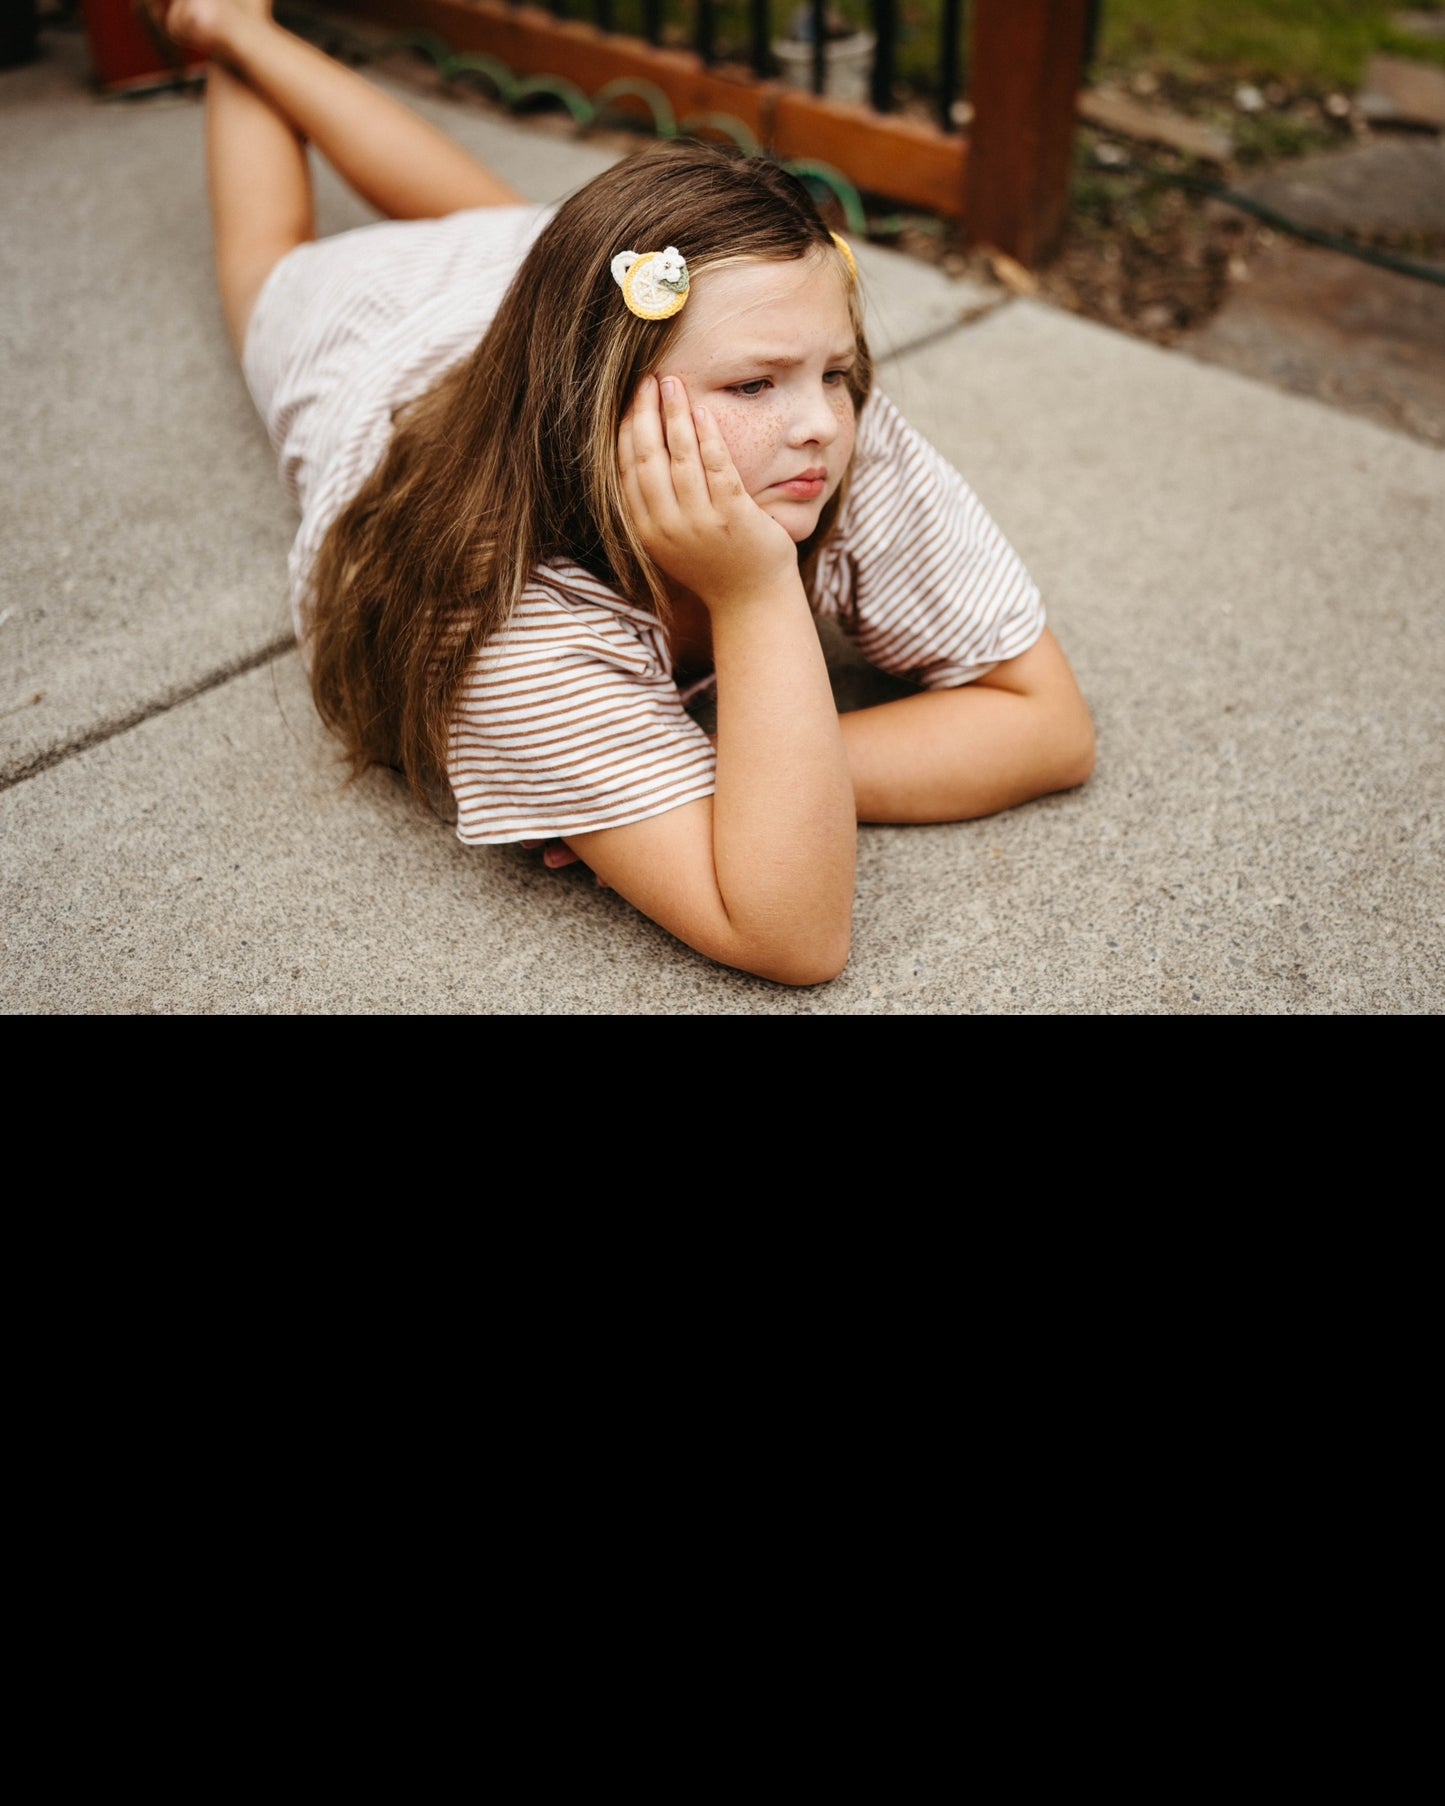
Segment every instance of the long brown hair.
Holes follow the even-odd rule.
[[[693,276],[724,260],[795,260],[821,246],[840,257],[807,187],[773,160],[710,143],[672,139],[632,154],[564,201],[535,240],[477,349],[401,416],[383,461],[330,527],[312,574],[307,650],[314,701],[357,774],[376,764],[400,769],[418,798],[435,808],[444,789],[449,725],[456,694],[479,647],[504,623],[539,561],[568,558],[666,619],[664,577],[636,537],[622,493],[616,450],[620,422],[641,378],[659,368],[682,320],[646,321],[628,311],[610,269],[617,252],[679,246]],[[850,291],[858,353],[848,384],[857,410],[870,392],[872,369],[855,284]],[[831,528],[844,495],[841,487],[799,555],[806,569]]]

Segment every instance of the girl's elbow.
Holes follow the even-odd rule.
[[[1069,710],[1067,720],[1059,723],[1054,738],[1052,789],[1067,790],[1080,787],[1093,776],[1097,757],[1097,737],[1091,713],[1080,699],[1078,706]]]
[[[843,973],[851,955],[851,920],[825,934],[811,934],[804,940],[773,944],[738,962],[754,976],[795,988],[806,988],[831,982]]]
[[[851,937],[845,936],[841,944],[828,949],[817,950],[807,959],[799,963],[779,981],[797,988],[803,988],[829,983],[838,978],[847,966],[851,952]]]
[[[1097,735],[1091,719],[1086,715],[1071,738],[1063,761],[1065,777],[1061,788],[1072,789],[1085,785],[1093,775],[1097,759]]]

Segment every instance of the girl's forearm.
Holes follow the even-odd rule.
[[[924,692],[840,717],[860,823],[926,823],[972,819],[993,814],[1049,793],[1074,787],[1086,781],[1093,767],[1094,737],[1086,708],[1068,696],[1039,696],[975,684],[949,690]]]
[[[719,893],[733,928],[746,943],[775,942],[785,966],[795,956],[818,963],[820,976],[830,976],[845,963],[850,939],[856,856],[856,810],[847,754],[823,651],[800,583],[787,597],[763,597],[713,617],[714,659],[717,676],[717,773],[713,807],[713,847]]]

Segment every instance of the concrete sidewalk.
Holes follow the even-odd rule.
[[[680,946],[577,868],[554,876],[519,849],[466,850],[383,777],[344,788],[289,637],[283,585],[293,518],[224,336],[211,285],[198,100],[185,94],[102,101],[90,91],[83,39],[47,31],[38,63],[0,74],[1,416],[8,453],[0,549],[0,1009],[9,1014],[999,1014],[1439,1014],[1445,999],[1445,450],[1033,302],[971,289],[901,256],[866,245],[860,259],[887,392],[964,472],[1034,570],[1099,724],[1099,771],[1083,790],[971,825],[862,829],[853,959],[838,981],[802,993],[715,967]],[[615,151],[406,86],[406,92],[536,199],[558,197],[592,176]],[[320,191],[326,231],[369,218],[327,178]],[[840,697],[870,695],[871,675],[832,645]]]

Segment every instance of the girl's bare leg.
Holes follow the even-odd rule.
[[[207,68],[205,121],[207,180],[216,280],[228,333],[239,358],[251,312],[267,275],[284,254],[315,236],[312,182],[304,137],[258,92],[214,56]],[[233,0],[267,17],[270,0]],[[172,6],[172,14],[187,9]]]
[[[231,338],[239,350],[251,309],[269,270],[286,251],[314,237],[314,212],[306,147],[311,142],[362,199],[389,218],[433,218],[466,208],[517,203],[524,198],[438,128],[355,72],[273,22],[269,0],[161,0],[154,10],[170,36],[207,53],[207,158],[218,281]]]

